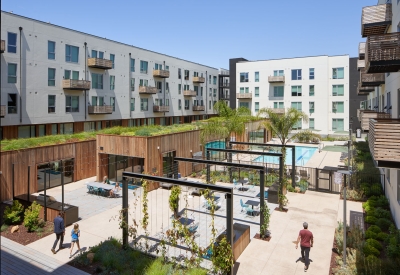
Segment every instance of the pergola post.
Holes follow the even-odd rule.
[[[233,227],[233,190],[232,188],[230,193],[226,193],[226,211],[227,217],[226,222],[227,236],[227,240],[231,245],[231,246],[233,250],[234,241],[234,237],[233,239],[234,234]],[[233,267],[232,265],[230,272],[230,274],[233,274]]]
[[[262,232],[262,226],[264,223],[264,214],[265,208],[264,210],[265,204],[265,172],[264,170],[260,170],[260,209],[260,234],[261,236],[265,234],[265,232]]]
[[[123,228],[123,247],[126,249],[128,246],[128,182],[127,180],[123,180],[122,189],[122,221],[124,225]]]
[[[206,167],[206,182],[209,183],[210,183],[210,164],[207,164]],[[209,160],[210,160],[210,153],[206,148],[206,159]]]

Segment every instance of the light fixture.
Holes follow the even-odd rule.
[[[158,151],[160,148],[158,145],[157,147]]]
[[[192,153],[192,150],[190,150],[190,153]]]

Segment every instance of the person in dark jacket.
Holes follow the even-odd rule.
[[[59,240],[60,240],[59,249],[59,250],[63,249],[63,243],[65,232],[64,216],[64,212],[60,210],[58,215],[54,220],[54,232],[56,235],[56,239],[51,250],[54,253],[52,254],[56,254],[56,253],[55,249]]]

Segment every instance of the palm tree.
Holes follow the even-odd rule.
[[[297,123],[302,120],[308,123],[308,117],[305,113],[294,108],[288,108],[284,115],[275,113],[273,109],[266,108],[262,108],[259,112],[258,116],[267,115],[270,120],[264,122],[264,126],[279,138],[280,141],[283,146],[281,151],[284,165],[284,172],[286,167],[285,163],[286,159],[286,145],[289,140],[289,136],[292,130]],[[282,211],[286,197],[283,193],[284,193],[284,187],[286,187],[287,181],[286,175],[280,180],[279,193],[279,207]],[[296,133],[291,136],[292,141],[300,133]],[[293,172],[294,174],[294,167]]]

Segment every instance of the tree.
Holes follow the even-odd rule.
[[[280,141],[283,146],[281,151],[284,165],[284,172],[286,167],[285,163],[286,159],[286,145],[289,140],[289,136],[293,128],[299,121],[303,120],[308,123],[308,117],[305,113],[294,108],[290,108],[286,110],[285,114],[278,114],[274,112],[274,109],[262,108],[259,112],[258,116],[267,115],[268,117],[270,119],[264,122],[264,126],[280,139]],[[284,187],[286,187],[287,181],[286,174],[282,179],[279,184],[279,207],[282,211],[284,205],[287,200],[284,194]],[[290,137],[294,140],[299,133],[295,133]],[[294,173],[294,167],[293,170]]]

